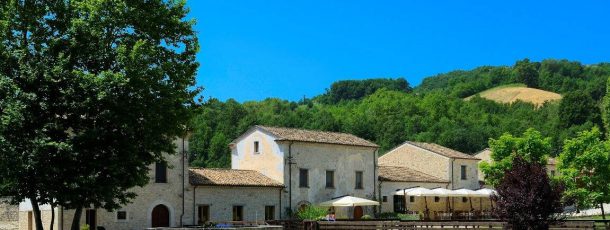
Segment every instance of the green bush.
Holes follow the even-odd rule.
[[[381,219],[399,219],[398,214],[399,213],[389,212],[383,212],[385,213],[381,213],[377,216]]]
[[[89,225],[85,224],[83,224],[80,229],[81,230],[89,230],[90,229]]]
[[[410,214],[398,214],[399,219],[402,220],[420,220],[420,215]]]
[[[406,220],[420,220],[420,216],[419,215],[407,214],[398,213],[390,212],[386,212],[384,213],[380,213],[379,216],[380,219],[387,219]]]
[[[364,220],[369,220],[373,218],[369,215],[364,215],[360,218]]]
[[[318,207],[311,205],[310,205],[298,211],[296,215],[298,219],[303,220],[319,220],[324,219],[324,218],[327,214],[327,210],[324,208]]]

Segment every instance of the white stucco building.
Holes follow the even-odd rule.
[[[350,134],[287,128],[255,126],[231,143],[232,154],[231,159],[233,169],[246,169],[258,171],[264,175],[278,181],[284,185],[286,190],[282,197],[282,206],[283,216],[295,211],[303,205],[316,204],[339,196],[348,195],[365,198],[375,199],[377,179],[376,165],[378,145]],[[363,213],[372,214],[373,208],[355,207],[336,214],[340,216],[349,217],[362,215]]]

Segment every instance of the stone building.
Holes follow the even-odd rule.
[[[376,165],[378,145],[350,134],[275,127],[255,126],[231,143],[232,155],[231,161],[233,169],[247,169],[256,171],[283,184],[286,190],[282,197],[282,215],[287,215],[305,205],[315,204],[345,195],[374,199],[376,191],[377,178]],[[337,217],[358,217],[365,213],[372,214],[373,208],[354,207],[337,213]]]
[[[476,198],[470,199],[461,197],[455,198],[425,197],[406,197],[394,194],[399,190],[418,186],[430,189],[436,188],[457,189],[463,188],[475,190],[480,188],[478,181],[478,158],[458,151],[435,144],[407,141],[379,157],[379,180],[381,184],[380,189],[382,204],[381,208],[382,212],[404,212],[404,206],[411,211],[424,211],[426,204],[431,213],[438,211],[455,210],[467,211],[472,209],[471,203],[482,203],[482,199]]]
[[[19,226],[19,206],[17,205],[12,205],[8,203],[6,203],[10,200],[7,198],[1,198],[0,196],[0,230],[17,230]]]
[[[476,153],[474,156],[480,159],[479,166],[481,162],[486,162],[488,163],[492,162],[491,155],[491,151],[488,147]],[[556,159],[551,157],[550,156],[547,160],[547,173],[552,176],[558,175],[558,172],[556,168]],[[480,168],[478,168],[478,174],[479,180],[482,185],[484,184],[485,176],[483,172],[482,172]]]
[[[132,189],[138,195],[132,202],[117,210],[111,212],[101,209],[87,208],[83,210],[80,225],[87,224],[93,229],[127,230],[166,226],[173,227],[193,225],[200,225],[207,222],[258,221],[286,218],[289,213],[306,204],[314,204],[344,195],[349,195],[373,199],[377,182],[376,162],[377,146],[373,143],[349,134],[282,128],[255,126],[231,144],[232,154],[232,169],[214,169],[188,168],[188,141],[181,139],[175,140],[177,154],[166,155],[167,164],[154,164],[150,166],[150,184]],[[44,226],[49,226],[52,212],[55,216],[54,229],[62,230],[70,228],[74,211],[58,207],[53,210],[45,205],[41,205]],[[31,206],[27,200],[19,206],[18,229],[28,230],[33,229],[34,223]],[[364,214],[373,210],[355,207],[345,211],[345,217]]]
[[[402,195],[395,195],[396,192],[403,189],[417,187],[422,187],[431,189],[440,187],[447,188],[449,184],[449,180],[429,175],[407,167],[393,166],[378,166],[379,178],[379,189],[381,196],[381,212],[405,213],[404,207],[408,207],[412,210],[422,210],[424,205],[425,205],[423,197],[406,198]],[[443,209],[446,207],[433,203],[428,207],[434,210],[439,209]]]
[[[379,158],[379,166],[394,166],[411,168],[422,173],[449,181],[448,189],[457,189],[461,188],[472,189],[479,189],[478,176],[478,166],[479,158],[433,143],[427,143],[406,141],[401,145],[391,150]]]

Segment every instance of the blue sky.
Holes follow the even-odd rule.
[[[319,0],[295,1],[253,0],[191,0],[187,3],[191,9],[189,17],[195,18],[201,48],[198,59],[201,64],[197,77],[198,85],[205,87],[203,96],[225,100],[233,97],[240,102],[275,97],[296,101],[304,96],[310,97],[323,93],[333,81],[347,79],[360,79],[386,77],[404,77],[413,85],[419,84],[424,77],[459,69],[469,69],[484,65],[512,65],[515,61],[526,57],[537,61],[548,58],[577,60],[587,64],[610,62],[610,1],[405,1],[343,1]]]

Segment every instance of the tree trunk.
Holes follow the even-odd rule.
[[[51,205],[51,220],[49,229],[52,230],[54,229],[55,213],[55,205]]]
[[[41,217],[41,212],[39,207],[38,202],[36,198],[30,198],[31,205],[32,205],[35,222],[36,230],[44,230]]]
[[[604,219],[604,223],[607,227],[608,223],[609,222],[605,222],[606,219],[605,214],[604,208],[603,206],[603,202],[600,202],[600,205],[602,216],[603,221]]]
[[[79,230],[80,226],[80,221],[82,213],[82,207],[78,207],[75,211],[71,227],[71,230]]]

